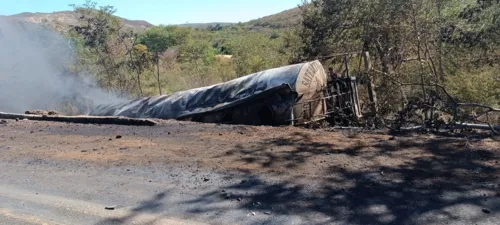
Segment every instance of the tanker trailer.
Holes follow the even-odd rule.
[[[124,103],[111,105],[102,105],[95,107],[89,114],[93,116],[121,116],[135,118],[149,118],[182,120],[211,123],[220,123],[258,125],[293,125],[306,123],[323,117],[327,110],[323,94],[327,84],[327,77],[322,65],[319,61],[308,62],[276,68],[252,74],[219,84],[178,92],[174,94],[135,99]]]

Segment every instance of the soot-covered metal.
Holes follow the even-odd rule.
[[[258,125],[282,125],[306,123],[324,117],[328,112],[324,94],[327,89],[327,76],[319,60],[311,62],[293,65],[268,70],[253,74],[220,84],[175,93],[170,95],[142,98],[115,105],[101,105],[92,110],[90,115],[97,116],[120,116],[136,118],[151,118],[185,120],[201,122]]]

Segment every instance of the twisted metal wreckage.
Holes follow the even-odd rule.
[[[94,116],[118,116],[134,118],[147,118],[170,119],[212,123],[222,123],[256,125],[302,125],[321,120],[327,119],[334,123],[341,123],[353,118],[360,117],[360,109],[358,101],[357,83],[355,78],[341,78],[329,82],[325,71],[320,61],[315,61],[267,70],[215,85],[175,93],[170,95],[142,98],[119,104],[98,106],[91,111],[89,115]]]
[[[358,81],[359,77],[350,77],[347,63],[344,77],[331,76],[329,80],[319,60],[263,71],[220,84],[175,93],[170,95],[142,98],[114,105],[102,105],[95,107],[85,104],[78,111],[92,109],[88,115],[77,116],[43,115],[30,112],[25,114],[0,113],[0,119],[22,119],[65,122],[153,126],[158,122],[150,119],[171,119],[211,123],[219,123],[257,125],[307,125],[315,122],[326,121],[335,127],[355,126],[362,124],[364,119],[377,118],[376,98],[371,79],[367,82],[371,112],[366,112],[362,114],[358,96],[358,82],[363,83],[368,81]],[[455,112],[451,117],[453,121],[443,122],[435,119],[438,107],[431,107],[431,114],[429,119],[416,126],[408,126],[412,122],[407,117],[420,108],[409,103],[410,113],[406,108],[399,112],[396,120],[386,127],[397,132],[423,130],[430,128],[450,130],[461,129],[468,129],[491,130],[493,134],[499,134],[500,126],[492,124],[486,124],[468,123],[457,115],[459,107],[487,107],[487,112],[500,112],[500,109],[475,104],[458,102],[441,86],[447,95],[453,102]],[[365,63],[369,66],[366,70],[370,71],[369,63]]]

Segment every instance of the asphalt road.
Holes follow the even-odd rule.
[[[0,224],[190,224],[256,224],[265,223],[284,224],[307,223],[297,216],[266,215],[262,208],[262,203],[255,202],[255,209],[240,209],[239,205],[250,200],[238,198],[251,193],[228,188],[225,192],[225,187],[241,184],[242,180],[247,179],[245,175],[215,173],[211,171],[199,172],[159,166],[148,168],[127,166],[121,167],[101,167],[71,164],[35,159],[21,163],[0,163],[1,176],[0,187]],[[115,210],[105,210],[112,205]]]
[[[329,133],[291,128],[259,128],[232,126],[221,126],[172,122],[153,128],[85,125],[24,121],[8,121],[8,125],[0,125],[0,224],[257,224],[406,224],[410,225],[431,224],[500,224],[500,180],[498,174],[500,151],[498,139],[468,139],[465,143],[463,137],[402,137],[395,140],[388,135],[376,134],[348,139],[340,133]]]

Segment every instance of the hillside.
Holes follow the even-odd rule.
[[[7,18],[18,19],[28,22],[39,24],[43,24],[48,25],[58,30],[65,30],[71,25],[75,25],[78,21],[78,15],[72,11],[59,11],[61,12],[45,13],[31,13],[27,12],[13,15],[11,16],[7,16]],[[125,29],[130,29],[135,32],[139,32],[144,30],[149,27],[154,26],[147,21],[137,20],[130,20],[123,18],[118,17],[122,23]]]
[[[291,9],[275,14],[250,21],[245,24],[255,27],[276,28],[287,28],[292,27],[298,25],[302,21],[302,17],[300,8],[296,7],[296,8]]]
[[[200,28],[202,29],[210,27],[214,27],[218,25],[222,27],[225,27],[235,25],[235,23],[216,22],[215,22],[211,23],[192,23],[180,24],[177,26],[184,27]]]
[[[301,23],[302,19],[301,11],[299,7],[291,9],[275,14],[256,19],[243,23],[242,24],[252,29],[269,28],[273,29],[288,28],[296,26]],[[185,27],[202,28],[214,27],[218,25],[222,27],[237,25],[234,23],[192,23],[188,24],[180,24],[179,26]]]
[[[71,25],[75,25],[78,21],[78,15],[72,11],[58,11],[60,12],[46,13],[36,13],[26,12],[9,16],[1,16],[6,18],[18,19],[29,22],[48,25],[60,31],[65,30]],[[302,19],[299,7],[250,21],[242,24],[252,28],[268,28],[275,29],[292,27],[298,25]],[[140,20],[130,20],[118,17],[121,21],[125,29],[130,29],[136,32],[140,32],[154,25],[146,21]],[[216,23],[199,23],[179,24],[179,26],[184,27],[203,28],[214,27],[218,25],[222,27],[236,25],[235,23],[218,22]]]

